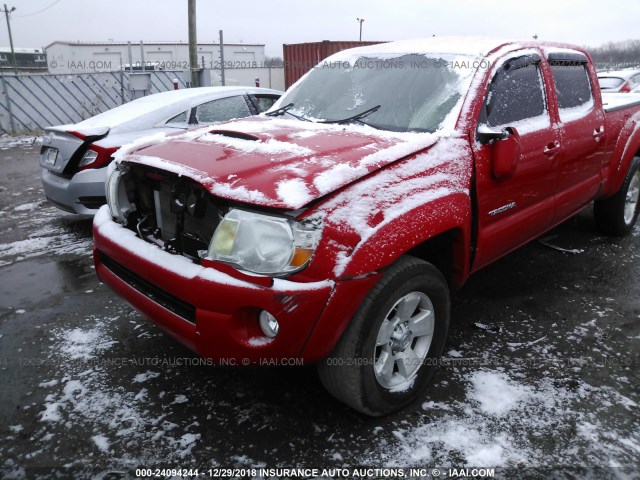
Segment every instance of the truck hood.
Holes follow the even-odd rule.
[[[116,160],[146,165],[188,177],[202,184],[215,196],[258,205],[286,209],[297,209],[389,164],[430,147],[437,141],[439,135],[428,133],[401,133],[385,132],[362,126],[330,125],[290,120],[253,117],[248,119],[216,125],[176,135],[157,134],[122,148]]]

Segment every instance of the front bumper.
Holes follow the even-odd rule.
[[[307,362],[315,362],[328,354],[339,338],[344,327],[370,287],[371,279],[352,280],[342,282],[326,281],[305,284],[276,278],[272,287],[265,287],[233,277],[211,267],[198,266],[185,257],[168,253],[155,246],[140,239],[131,231],[112,221],[106,206],[100,209],[94,220],[94,259],[98,277],[139,311],[201,356],[238,365],[258,364],[267,360],[273,361],[300,358]],[[266,338],[259,328],[258,315],[263,309],[275,316],[281,326],[278,336],[273,339]],[[330,331],[321,331],[328,326]]]
[[[106,203],[105,190],[105,179],[107,167],[99,169],[90,169],[79,172],[69,179],[60,176],[52,172],[45,168],[42,168],[42,181],[45,194],[48,200],[57,207],[68,212],[85,215],[93,215],[97,212],[100,205]]]

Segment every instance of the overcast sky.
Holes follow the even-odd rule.
[[[219,29],[224,30],[225,41],[266,44],[267,55],[282,56],[282,44],[325,40],[358,40],[358,17],[365,18],[363,26],[363,40],[393,40],[441,35],[479,35],[524,38],[537,34],[540,39],[560,41],[581,45],[598,46],[606,42],[640,38],[640,0],[617,0],[610,2],[599,0],[540,0],[533,2],[506,0],[275,0],[197,0],[197,32],[199,42],[217,41]],[[7,0],[7,8],[16,7],[11,22],[15,47],[44,47],[56,40],[77,41],[155,41],[187,41],[187,0]],[[9,46],[6,24],[2,18],[0,25],[0,44]]]

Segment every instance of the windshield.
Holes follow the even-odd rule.
[[[398,131],[433,132],[439,129],[448,115],[455,111],[466,91],[470,74],[471,59],[454,61],[443,56],[428,56],[420,54],[405,54],[385,57],[362,56],[343,61],[328,59],[317,66],[287,93],[277,105],[294,104],[286,112],[313,120],[337,122],[346,119],[385,130]]]

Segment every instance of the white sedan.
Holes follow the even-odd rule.
[[[105,192],[105,178],[107,166],[112,160],[112,156],[121,146],[141,137],[158,132],[167,132],[254,115],[269,109],[283,93],[275,90],[249,87],[203,87],[164,92],[140,98],[76,124],[49,127],[45,129],[40,156],[44,191],[48,200],[57,207],[68,212],[92,216],[102,204],[106,203]]]
[[[640,86],[640,70],[634,69],[627,69],[623,70],[598,72],[598,80],[600,88],[602,92],[613,93],[628,93]]]

